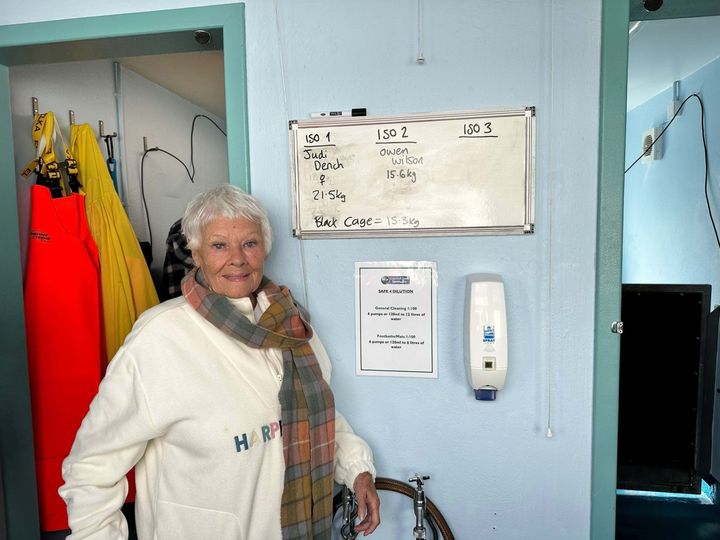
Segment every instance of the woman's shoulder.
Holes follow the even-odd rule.
[[[183,306],[187,305],[187,302],[183,296],[173,298],[160,303],[144,311],[137,319],[136,325],[146,325],[159,318],[161,319],[175,316],[183,310]]]
[[[179,355],[196,347],[206,337],[207,329],[203,330],[203,320],[186,301],[182,296],[161,303],[143,312],[134,325],[123,344],[122,351],[134,357],[136,362],[156,364],[159,357],[166,358]]]
[[[190,307],[185,298],[181,296],[163,302],[148,309],[141,314],[136,321],[129,337],[145,334],[152,330],[160,332],[165,332],[173,328],[181,327],[187,324],[196,324],[192,321],[194,310]]]

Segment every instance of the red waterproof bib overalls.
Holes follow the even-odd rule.
[[[62,485],[61,464],[69,452],[76,433],[97,390],[104,368],[104,342],[102,334],[99,265],[98,252],[87,225],[83,194],[75,194],[53,199],[48,188],[34,184],[31,188],[31,219],[25,287],[25,312],[39,504],[42,530],[68,529],[66,506],[56,491]]]

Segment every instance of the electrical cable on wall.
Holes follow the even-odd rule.
[[[422,25],[423,21],[422,6],[422,0],[418,0],[418,54],[415,60],[418,64],[425,64],[425,57],[423,54],[423,40]]]
[[[635,165],[639,162],[641,158],[649,153],[653,147],[661,138],[682,110],[687,101],[694,97],[698,100],[700,106],[701,136],[703,144],[705,173],[704,182],[704,190],[706,203],[709,216],[718,247],[720,249],[720,238],[712,211],[708,192],[709,184],[709,161],[705,125],[705,114],[704,103],[698,93],[693,93],[688,96],[679,106],[677,110],[667,124],[638,158],[633,161],[624,171],[625,175]]]
[[[283,52],[283,47],[282,36],[279,17],[278,1],[274,0],[273,3],[275,19],[276,34],[280,64],[280,69],[283,104],[286,118],[289,120],[288,92],[286,82],[285,62]],[[309,313],[310,309],[308,293],[307,276],[304,247],[304,240],[298,237],[298,254],[300,262],[300,273],[302,278],[303,288],[303,299],[304,307]]]
[[[148,148],[142,153],[140,172],[140,180],[141,196],[146,217],[150,248],[152,249],[153,244],[153,240],[148,208],[144,188],[144,167],[145,159],[150,152],[161,152],[173,158],[183,166],[191,183],[194,183],[194,179],[196,171],[194,160],[194,135],[195,125],[198,118],[204,118],[210,121],[223,135],[227,136],[226,132],[211,118],[203,114],[196,114],[192,121],[190,133],[190,168],[178,157],[172,153],[159,147]]]
[[[546,298],[547,312],[545,333],[547,361],[546,377],[547,391],[546,414],[546,426],[545,437],[549,439],[555,436],[552,429],[553,413],[553,366],[555,357],[554,353],[552,316],[554,312],[553,303],[553,277],[554,273],[553,256],[554,235],[553,220],[554,213],[553,208],[555,182],[549,182],[548,186],[549,192],[546,205],[548,220],[548,252],[545,258],[547,262],[547,280]],[[555,76],[554,63],[556,56],[554,36],[556,31],[551,20],[549,35],[549,40],[551,49],[550,60],[550,80],[553,81]],[[551,83],[549,105],[550,109],[548,117],[549,121],[548,131],[552,133],[556,117],[555,112],[555,85]],[[554,145],[550,145],[549,152],[549,162],[551,167],[555,167],[556,155],[554,149]]]

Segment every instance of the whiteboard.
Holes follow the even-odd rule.
[[[379,117],[342,117],[291,121],[289,127],[293,190],[293,235],[303,238],[373,236],[422,236],[532,233],[534,228],[535,184],[535,108],[528,108],[499,111],[474,111]]]

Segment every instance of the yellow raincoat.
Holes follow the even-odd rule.
[[[89,227],[98,249],[100,260],[102,296],[105,336],[108,361],[112,359],[141,313],[159,302],[152,279],[129,219],[115,190],[105,161],[98,146],[93,129],[87,124],[71,126],[71,151],[78,163],[79,179],[85,193],[85,205]]]

